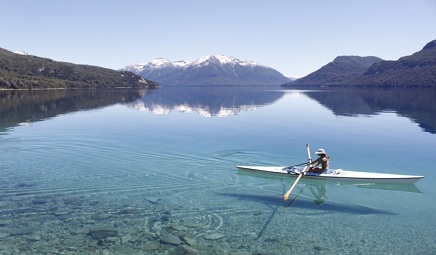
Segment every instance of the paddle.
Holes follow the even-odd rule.
[[[284,201],[287,201],[289,197],[289,196],[303,175],[305,170],[306,170],[307,166],[308,165],[306,165],[303,170],[302,173],[301,171],[298,177],[292,186],[286,193],[283,198],[284,198]]]
[[[303,163],[302,163],[294,165],[292,166],[298,166],[307,165],[312,162],[305,162]]]
[[[307,147],[308,157],[309,163],[312,168],[312,163],[311,165],[312,162],[310,150],[309,144],[307,144],[306,147]]]
[[[306,165],[300,173],[300,174],[292,186],[284,196],[284,201],[287,201],[291,193],[297,184],[298,182],[304,174],[305,171],[308,165]],[[309,161],[309,165],[311,162],[311,158],[310,153],[309,144],[306,144],[306,146],[308,153]]]
[[[304,192],[303,191],[306,186],[303,186],[294,198],[290,201],[288,205],[285,206],[285,209],[288,209],[294,202],[295,201],[296,201],[300,194]]]

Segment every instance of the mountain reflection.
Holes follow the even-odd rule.
[[[41,120],[67,113],[98,108],[121,103],[131,108],[156,114],[168,114],[172,112],[194,112],[207,117],[223,117],[236,115],[243,112],[252,111],[264,106],[272,104],[289,92],[278,90],[271,90],[243,87],[204,87],[192,88],[174,87],[155,90],[70,90],[0,91],[0,131],[21,124]],[[351,89],[312,91],[291,91],[295,93],[302,93],[317,101],[336,115],[343,116],[375,115],[385,112],[394,112],[401,116],[407,117],[416,123],[426,132],[436,134],[436,89]]]
[[[253,89],[241,87],[211,87],[209,88],[200,87],[191,89],[181,88],[167,88],[154,91],[139,99],[132,103],[128,104],[129,107],[144,111],[148,111],[157,114],[168,114],[172,112],[195,112],[206,117],[223,117],[232,116],[242,112],[254,110],[260,106],[271,104],[281,98],[285,93],[280,91]]]
[[[426,132],[436,134],[436,89],[411,88],[405,89],[359,89],[355,88],[353,89],[326,91],[319,91],[305,92],[309,97],[317,101],[330,110],[336,115],[343,116],[373,115],[385,112],[394,112],[401,116],[407,117],[417,124]]]
[[[99,108],[120,103],[126,103],[131,102],[144,95],[145,91],[116,89],[118,90],[95,90],[92,89],[88,90],[0,90],[0,131],[3,131],[9,127],[17,126],[21,123],[27,123],[45,119],[62,114],[84,110]]]

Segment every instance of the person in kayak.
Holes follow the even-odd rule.
[[[307,172],[322,173],[326,172],[329,168],[329,155],[328,157],[324,149],[319,149],[315,152],[318,156],[318,158],[311,163],[314,164],[314,165],[307,170]],[[317,166],[321,165],[320,166],[320,167]]]

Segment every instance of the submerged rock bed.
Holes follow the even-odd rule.
[[[80,196],[63,198],[32,198],[4,197],[0,201],[2,205],[0,239],[1,243],[0,254],[172,254],[229,254],[236,255],[259,254],[281,254],[268,252],[254,251],[249,245],[252,240],[244,240],[243,234],[247,231],[240,231],[230,232],[220,228],[223,220],[216,214],[207,212],[206,208],[191,208],[188,214],[179,206],[175,209],[163,203],[161,199],[144,199],[134,205],[123,205],[95,197]],[[261,211],[255,213],[254,218],[262,215]],[[244,237],[254,239],[254,235]]]
[[[313,202],[312,198],[302,195],[288,208],[272,195],[263,196],[250,195],[259,198],[264,198],[269,203],[261,203],[260,200],[250,201],[248,195],[239,194],[246,199],[222,200],[219,196],[213,199],[200,193],[196,198],[193,194],[172,196],[154,191],[149,193],[112,191],[108,194],[103,193],[78,195],[52,195],[34,196],[31,185],[10,188],[15,191],[0,193],[0,254],[160,254],[254,255],[297,254],[373,254],[377,252],[388,254],[399,254],[404,247],[394,243],[386,242],[378,237],[388,234],[391,223],[402,224],[402,218],[388,211],[378,210],[360,205],[342,204],[327,202],[321,206]],[[430,241],[427,248],[421,246],[421,251],[426,250],[431,251],[432,246]],[[428,231],[428,226],[422,225],[419,230]],[[405,238],[399,231],[394,238]],[[385,221],[389,217],[389,224]]]

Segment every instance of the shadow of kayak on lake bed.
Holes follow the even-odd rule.
[[[296,208],[311,209],[318,213],[315,214],[325,214],[326,210],[328,212],[349,214],[364,215],[398,215],[395,213],[384,210],[375,209],[370,207],[359,205],[346,205],[338,203],[332,202],[326,202],[321,204],[317,203],[313,200],[307,200],[307,198],[297,198],[294,202],[291,198],[289,202],[284,202],[282,197],[262,195],[241,194],[235,193],[219,193],[218,195],[236,198],[236,199],[249,201],[260,202],[267,205],[283,206],[285,208]]]

